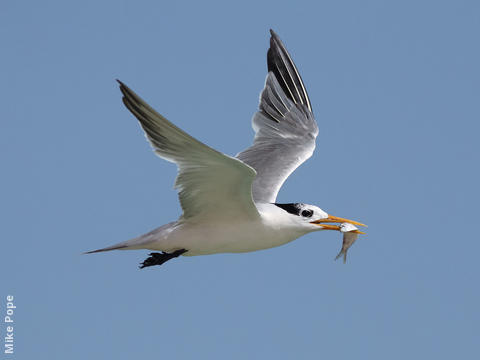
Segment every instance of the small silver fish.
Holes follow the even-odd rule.
[[[339,259],[343,254],[343,263],[346,263],[347,253],[348,249],[351,247],[358,237],[359,234],[365,234],[357,229],[358,228],[351,224],[347,223],[342,223],[339,230],[343,233],[343,241],[341,250],[335,258],[335,260]]]

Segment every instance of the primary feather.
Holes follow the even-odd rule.
[[[174,125],[152,108],[123,83],[119,81],[124,103],[139,121],[146,135],[156,154],[162,158],[177,164],[178,168],[178,175],[175,182],[175,186],[179,192],[179,198],[183,212],[183,218],[201,218],[210,216],[230,218],[232,217],[255,218],[259,216],[253,201],[251,193],[252,182],[256,174],[254,169],[239,160],[221,153],[200,142]],[[232,202],[236,206],[231,206]]]
[[[264,88],[260,96],[259,110],[252,119],[252,125],[255,132],[254,144],[236,156],[257,171],[257,175],[253,182],[252,194],[255,202],[263,202],[274,203],[278,193],[283,183],[294,170],[311,156],[315,148],[315,140],[318,133],[318,128],[312,112],[309,99],[302,80],[287,50],[277,35],[271,30],[270,48],[267,55],[268,71]]]

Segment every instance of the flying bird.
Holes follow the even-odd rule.
[[[87,252],[92,253],[116,250],[148,249],[153,251],[146,260],[141,263],[140,268],[163,264],[172,258],[220,253],[245,253],[280,246],[311,232],[326,230],[340,230],[340,226],[331,223],[346,223],[363,226],[360,222],[333,216],[316,206],[302,203],[276,203],[276,197],[283,183],[292,172],[313,154],[318,129],[307,92],[298,70],[284,45],[276,33],[270,29],[271,36],[267,59],[268,72],[263,90],[260,95],[259,110],[253,115],[252,124],[255,134],[253,145],[232,158],[202,143],[177,127],[153,109],[125,84],[119,81],[124,104],[138,120],[155,153],[160,157],[176,164],[179,170],[175,183],[183,213],[178,220],[159,227],[141,236],[104,248]]]

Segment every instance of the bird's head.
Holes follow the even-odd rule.
[[[332,230],[343,231],[344,224],[349,224],[362,226],[366,227],[366,225],[356,221],[330,215],[318,207],[313,205],[301,203],[297,203],[279,204],[275,203],[275,205],[281,208],[293,216],[291,220],[309,232],[323,230]],[[358,230],[352,230],[356,233],[365,234]]]

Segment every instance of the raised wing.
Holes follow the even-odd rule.
[[[178,168],[178,175],[175,182],[175,186],[178,190],[184,219],[212,217],[221,218],[227,218],[234,221],[240,218],[254,218],[259,216],[251,195],[252,182],[256,173],[254,169],[235,158],[223,154],[198,141],[174,125],[153,109],[129,88],[119,81],[120,89],[124,96],[123,101],[126,106],[138,120],[155,152],[160,157],[177,164]]]
[[[271,29],[270,47],[267,54],[268,73],[263,91],[260,96],[259,110],[252,119],[252,125],[255,132],[256,132],[253,145],[237,155],[238,158],[256,170],[257,176],[253,182],[252,193],[255,202],[263,202],[274,203],[281,186],[290,174],[301,164],[311,156],[315,148],[315,139],[318,133],[318,128],[313,116],[309,98],[302,80],[288,52],[278,36]]]

